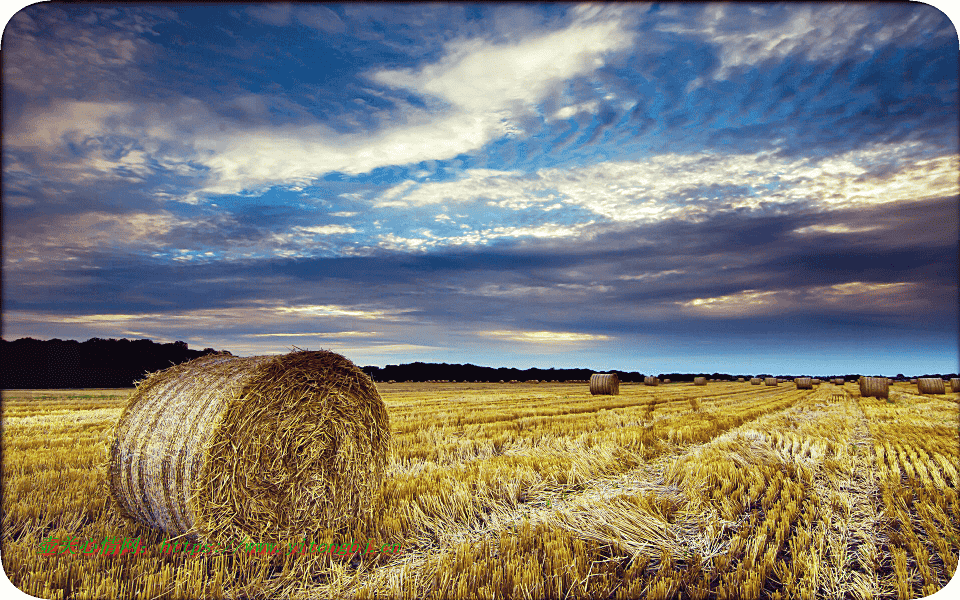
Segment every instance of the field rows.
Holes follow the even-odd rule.
[[[960,551],[960,503],[958,499],[958,395],[920,396],[894,385],[890,402],[859,397],[855,384],[798,391],[791,383],[775,387],[713,382],[707,387],[622,385],[620,396],[591,396],[585,385],[397,384],[379,386],[392,419],[392,459],[367,519],[351,537],[401,545],[402,555],[349,560],[326,557],[160,556],[162,533],[122,519],[108,506],[101,467],[124,396],[101,391],[33,397],[4,394],[3,564],[9,578],[23,590],[40,597],[190,597],[257,596],[614,598],[901,598],[920,597],[942,587],[954,573]],[[36,555],[40,540],[49,535],[141,537],[148,551],[138,559]]]

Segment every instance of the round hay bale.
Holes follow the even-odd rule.
[[[806,377],[799,377],[795,379],[795,382],[797,389],[813,389],[812,378]]]
[[[694,381],[694,385],[697,386],[706,386],[707,384],[707,379],[704,377],[695,377]]]
[[[595,374],[591,375],[589,385],[590,391],[592,395],[619,395],[619,376],[615,373],[606,373],[604,374]]]
[[[737,380],[737,382],[745,382],[745,378],[743,377],[738,377]]]
[[[651,376],[645,376],[644,381],[644,385],[649,386],[658,386],[660,382],[658,378]]]
[[[664,385],[665,384],[667,384],[671,383],[671,380],[668,378],[667,378],[663,380]]]
[[[821,384],[821,380],[817,378],[813,378],[812,377],[811,382],[813,385],[819,385]]]
[[[121,513],[175,536],[182,535],[222,546],[246,541],[269,542],[309,538],[320,539],[326,533],[346,530],[371,512],[370,501],[387,464],[390,433],[388,413],[372,379],[345,357],[329,351],[299,351],[284,355],[244,357],[208,355],[153,374],[139,384],[122,413],[113,434],[108,466],[109,490]]]
[[[951,378],[950,381],[951,391],[954,392],[960,392],[960,378]]]
[[[835,378],[832,382],[836,385],[844,385],[845,381],[843,378]]]
[[[527,382],[531,384],[538,384],[540,383],[539,380],[531,380]]]
[[[919,394],[945,394],[945,388],[944,381],[939,378],[919,378],[917,382]]]
[[[917,380],[916,378],[912,378],[908,381],[912,384],[917,384]]]
[[[772,377],[769,377],[765,378],[765,385],[768,386],[778,386],[779,382],[780,381],[776,378]]]
[[[762,382],[760,378],[751,378],[750,380],[750,384],[753,385],[760,385]]]
[[[859,381],[860,397],[866,397],[889,398],[889,383],[887,378],[877,377],[861,377]]]

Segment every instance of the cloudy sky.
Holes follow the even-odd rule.
[[[292,347],[333,349],[366,366],[428,361],[503,366],[748,373],[945,373],[957,370],[958,36],[948,16],[921,3],[849,4],[431,4],[199,5],[33,5],[12,17],[3,36],[3,338],[143,337],[227,349],[239,355],[286,352]]]

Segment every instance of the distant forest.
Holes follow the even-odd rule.
[[[132,387],[147,374],[212,353],[231,353],[207,348],[201,351],[189,349],[184,341],[162,344],[146,339],[131,340],[91,338],[85,342],[55,339],[46,341],[29,338],[22,338],[12,342],[0,340],[0,389],[56,389]],[[376,382],[399,381],[479,381],[484,382],[540,380],[551,381],[588,380],[595,370],[579,368],[561,369],[486,367],[469,364],[458,364],[413,362],[409,364],[361,367]],[[688,382],[699,376],[722,381],[734,380],[738,377],[795,377],[782,374],[658,373],[657,377],[675,382]],[[622,382],[643,382],[644,373],[610,370],[605,372],[616,372]],[[856,381],[860,374],[828,375],[820,377],[843,377],[849,381]],[[925,376],[951,378],[957,374],[930,374]],[[895,379],[902,380],[907,376],[898,374]]]
[[[131,340],[91,338],[85,342],[55,339],[46,341],[29,338],[23,338],[10,342],[0,339],[0,388],[9,389],[131,388],[149,373],[216,352],[212,347],[201,351],[189,349],[187,342],[179,341],[163,344],[146,339]]]

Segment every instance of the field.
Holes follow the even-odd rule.
[[[919,598],[936,592],[954,576],[960,552],[959,393],[921,397],[913,385],[894,384],[889,401],[861,397],[855,384],[798,390],[792,382],[773,387],[736,383],[644,385],[622,384],[619,396],[590,396],[587,384],[379,383],[393,429],[391,462],[373,515],[352,538],[401,545],[400,555],[344,558],[231,553],[214,556],[160,555],[164,534],[121,518],[108,501],[103,475],[110,433],[131,390],[9,391],[3,395],[3,568],[16,587],[39,598],[345,597],[350,598]],[[139,556],[38,555],[41,540],[49,537],[140,537],[146,550]]]

